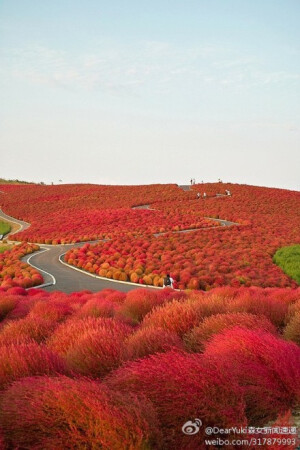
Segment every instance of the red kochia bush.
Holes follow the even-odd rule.
[[[59,322],[65,320],[73,311],[70,305],[66,300],[59,300],[54,297],[47,298],[46,300],[37,301],[31,309],[28,317],[37,318],[41,318],[45,319]]]
[[[160,448],[161,437],[155,412],[150,402],[145,399],[140,399],[132,394],[123,395],[117,392],[112,392],[100,384],[88,379],[70,379],[66,377],[60,376],[55,378],[43,377],[28,378],[14,383],[4,394],[0,416],[0,426],[3,430],[4,439],[7,448],[54,449],[132,449]]]
[[[112,302],[104,298],[105,297],[101,298],[93,298],[89,300],[80,308],[76,314],[77,317],[113,317],[118,306]]]
[[[48,346],[61,355],[66,360],[69,367],[76,372],[87,376],[96,377],[102,376],[118,366],[121,360],[121,349],[123,342],[128,335],[132,332],[132,328],[125,324],[110,318],[88,318],[79,320],[72,319],[62,325],[57,329],[49,340]]]
[[[282,297],[273,290],[266,290],[266,292],[262,289],[250,289],[242,291],[233,301],[229,302],[228,308],[230,312],[244,312],[266,316],[274,325],[278,327],[282,326],[290,303],[289,296],[286,295],[286,289],[277,289],[276,291],[282,292]]]
[[[285,339],[293,341],[299,345],[300,345],[300,309],[292,318],[287,325],[284,330],[283,335]]]
[[[5,324],[0,332],[0,345],[12,344],[16,343],[25,343],[35,341],[39,343],[45,340],[49,336],[50,336],[57,325],[57,322],[37,317],[29,317],[29,316],[22,319],[14,321],[10,321]]]
[[[145,317],[142,323],[142,328],[155,327],[160,327],[174,332],[181,336],[183,335],[196,326],[203,320],[203,318],[224,310],[226,308],[225,303],[222,298],[211,296],[209,297],[202,294],[192,294],[190,298],[187,300],[180,301],[176,300],[156,308],[148,314]]]
[[[290,320],[294,317],[295,314],[300,314],[300,298],[297,301],[291,304],[290,305],[287,312],[285,319],[285,323],[288,324]],[[300,297],[300,295],[298,296]]]
[[[0,346],[0,390],[7,384],[17,379],[29,376],[46,374],[49,375],[54,375],[58,373],[66,373],[66,367],[61,358],[50,350],[35,343],[29,343],[31,344],[10,345]]]
[[[161,304],[164,302],[164,298],[158,294],[158,292],[147,289],[137,289],[131,291],[127,293],[126,298],[121,306],[120,313],[126,317],[130,318],[137,322],[140,322],[146,314],[150,311],[156,306]]]
[[[188,349],[194,352],[202,352],[205,344],[212,336],[226,329],[226,330],[235,326],[238,326],[249,329],[260,329],[276,334],[276,327],[265,317],[252,314],[242,313],[230,313],[228,314],[218,314],[205,318],[199,326],[192,329],[185,337],[185,342]]]
[[[19,297],[16,295],[0,295],[0,321],[3,320],[8,313],[13,310],[19,300]]]
[[[184,350],[182,341],[175,333],[161,328],[144,328],[146,329],[141,329],[128,337],[124,343],[123,354],[124,359],[132,360],[144,357],[151,354],[158,353],[167,352],[174,348]]]
[[[213,337],[206,345],[203,357],[215,362],[216,366],[225,374],[230,382],[236,380],[243,388],[247,406],[247,416],[251,424],[256,423],[262,424],[275,419],[277,415],[296,405],[300,398],[300,349],[296,344],[285,341],[261,330],[252,331],[236,327]]]
[[[228,383],[228,377],[223,375],[222,371],[212,366],[199,355],[193,355],[172,351],[171,352],[158,354],[128,364],[112,373],[104,382],[113,390],[119,390],[123,392],[133,392],[144,395],[153,403],[156,408],[164,436],[163,448],[190,448],[187,443],[191,443],[190,436],[185,436],[181,429],[186,422],[200,417],[204,425],[217,424],[222,427],[245,424],[244,403],[240,390],[233,380]],[[193,436],[193,448],[202,448],[203,440],[203,428],[200,428],[200,432]]]

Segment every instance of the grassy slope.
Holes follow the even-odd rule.
[[[9,223],[0,221],[0,235],[4,235],[10,231],[11,229],[11,225],[10,227]]]
[[[277,251],[274,256],[273,260],[277,265],[281,267],[284,272],[300,284],[300,244],[282,248]]]

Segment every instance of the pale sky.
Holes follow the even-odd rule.
[[[0,0],[0,146],[1,150],[0,177],[49,182],[115,184],[188,183],[191,177],[199,181],[224,181],[300,190],[300,121],[299,70],[300,0],[144,0]]]

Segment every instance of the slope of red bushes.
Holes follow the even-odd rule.
[[[4,211],[31,223],[31,227],[16,235],[14,239],[53,244],[111,238],[110,242],[69,250],[65,260],[70,264],[101,276],[123,281],[160,286],[166,273],[170,272],[180,289],[209,289],[225,285],[237,286],[286,287],[295,287],[296,283],[287,276],[272,261],[272,257],[278,248],[300,242],[299,213],[300,193],[293,191],[242,185],[214,183],[194,186],[192,191],[185,192],[174,185],[124,186],[63,185],[59,186],[3,186],[4,194],[0,194]],[[226,219],[239,224],[231,227],[221,227],[219,223],[208,221],[206,217]],[[140,204],[151,204],[151,210],[130,209]],[[195,232],[183,233],[169,233],[185,229],[204,228]],[[197,191],[208,193],[207,199],[196,199]],[[216,197],[217,193],[224,193],[227,188],[233,196]],[[168,234],[154,237],[153,233],[168,231]]]
[[[19,295],[0,291],[0,388],[1,392],[0,427],[4,449],[17,448],[105,448],[152,449],[161,448],[204,449],[204,426],[264,426],[300,407],[300,348],[289,328],[295,331],[300,295],[300,289],[241,288],[225,287],[206,292],[181,292],[165,289],[154,293],[141,289],[126,294],[107,289],[95,294],[88,291],[66,294],[58,292],[48,293],[41,290],[21,290]],[[188,437],[182,431],[183,424],[198,418],[204,423],[197,434]]]

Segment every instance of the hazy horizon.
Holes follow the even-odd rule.
[[[57,184],[80,183],[126,185],[166,183],[188,184],[191,177],[198,182],[216,182],[219,178],[225,182],[300,190],[299,101],[299,30],[300,3],[296,0],[245,0],[192,0],[188,2],[157,0],[150,2],[133,0],[129,2],[92,0],[53,0],[49,2],[37,2],[33,0],[4,0],[0,3],[1,169],[0,177]]]

